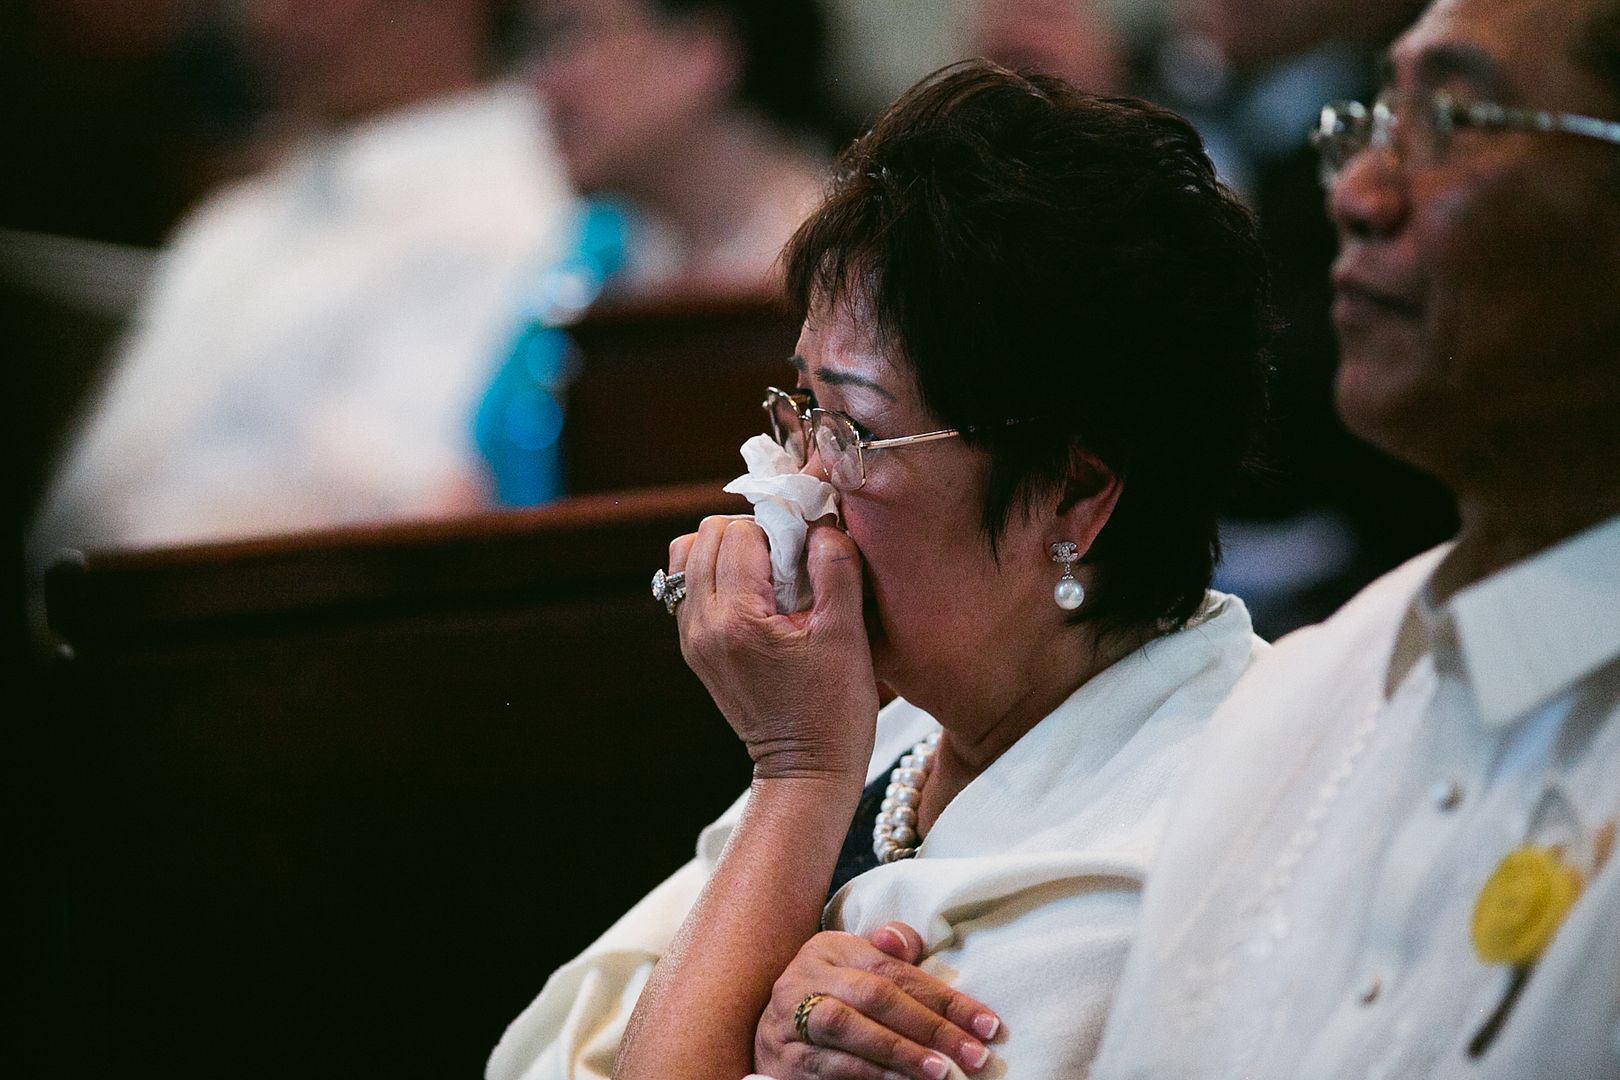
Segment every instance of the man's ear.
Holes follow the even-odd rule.
[[[1076,545],[1083,559],[1103,528],[1111,518],[1123,489],[1123,481],[1098,458],[1089,453],[1076,450],[1072,456],[1069,476],[1061,489],[1050,526],[1052,534],[1047,541],[1070,541]]]

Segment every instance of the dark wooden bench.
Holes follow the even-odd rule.
[[[728,479],[743,471],[737,451],[743,440],[766,429],[761,404],[766,386],[791,384],[794,374],[789,364],[799,330],[780,305],[766,298],[686,295],[601,306],[569,331],[579,355],[578,379],[569,387],[563,439],[568,491],[583,493],[714,478]]]
[[[49,701],[67,742],[70,868],[65,915],[74,1046],[61,1048],[61,1075],[446,1078],[479,1075],[487,1050],[546,977],[689,855],[696,832],[747,785],[747,759],[680,655],[673,624],[647,590],[672,538],[708,514],[746,508],[707,485],[579,497],[533,512],[149,552],[96,553],[53,569],[48,584],[50,621],[67,646],[50,679]]]

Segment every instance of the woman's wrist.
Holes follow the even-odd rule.
[[[753,763],[753,777],[755,781],[805,781],[840,786],[853,780],[857,791],[864,786],[864,778],[870,757],[870,746],[851,749],[846,747],[833,749],[798,745],[756,745],[747,747]]]
[[[757,771],[751,786],[746,818],[750,831],[768,832],[791,839],[802,871],[809,871],[812,864],[824,863],[829,878],[857,807],[864,784],[864,773],[827,773],[780,776],[762,775]]]

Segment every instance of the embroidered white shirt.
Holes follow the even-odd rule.
[[[1443,605],[1429,603],[1426,585],[1447,550],[1429,552],[1372,585],[1330,621],[1287,637],[1245,678],[1200,739],[1199,768],[1175,812],[1144,902],[1142,927],[1094,1073],[1104,1078],[1182,1078],[1577,1077],[1620,1077],[1620,859],[1607,857],[1620,809],[1620,519],[1613,519],[1459,591]],[[1585,878],[1585,891],[1516,998],[1511,971],[1476,957],[1470,931],[1477,896],[1506,854],[1526,844],[1555,848]]]
[[[994,1007],[1006,1025],[983,1077],[1070,1078],[1083,1072],[1092,1055],[1134,932],[1141,888],[1154,859],[1170,795],[1192,764],[1193,737],[1264,645],[1252,635],[1247,612],[1236,598],[1214,594],[1197,624],[1149,644],[1090,680],[966,787],[942,812],[914,859],[881,866],[851,880],[833,897],[824,925],[864,935],[895,918],[915,926],[925,942],[924,968]],[[487,1067],[490,1080],[608,1077],[627,1020],[647,977],[710,874],[742,808],[741,799],[700,838],[698,857],[641,902],[580,956],[557,971],[496,1047]],[[868,781],[891,768],[896,757],[937,726],[933,719],[902,700],[882,712]]]

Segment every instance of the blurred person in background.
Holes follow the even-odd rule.
[[[1061,78],[1080,89],[1099,94],[1123,92],[1127,78],[1119,32],[1091,0],[978,0],[969,14],[971,50],[1014,70],[1035,70]]]
[[[1240,189],[1254,196],[1260,173],[1280,159],[1296,158],[1314,163],[1301,137],[1314,124],[1316,107],[1323,98],[1371,89],[1376,78],[1376,56],[1423,8],[1420,0],[1220,0],[1177,0],[1170,13],[1173,28],[1155,59],[1162,95],[1201,110],[1207,123],[1219,130],[1226,159],[1218,163]]]
[[[1184,0],[1174,13],[1178,25],[1158,53],[1148,94],[1188,114],[1208,139],[1218,166],[1257,212],[1286,328],[1276,348],[1268,474],[1243,484],[1226,534],[1227,556],[1220,581],[1250,600],[1260,632],[1271,637],[1324,617],[1373,577],[1450,535],[1456,523],[1449,496],[1428,478],[1350,436],[1333,412],[1331,387],[1338,353],[1327,315],[1331,297],[1328,275],[1336,244],[1321,198],[1315,158],[1305,139],[1322,101],[1366,96],[1376,83],[1376,55],[1416,14],[1421,5],[1413,0]]]
[[[244,54],[262,66],[282,148],[269,167],[216,193],[185,218],[162,253],[151,290],[53,482],[31,538],[36,565],[62,546],[135,546],[214,539],[457,510],[479,486],[479,464],[467,428],[524,272],[562,235],[567,197],[530,90],[495,81],[500,10],[489,0],[249,0],[239,12]]]
[[[644,290],[678,281],[683,285],[762,290],[783,243],[818,200],[826,157],[826,29],[816,0],[784,0],[766,5],[748,0],[542,0],[534,83],[548,109],[559,153],[576,191],[627,205],[631,228],[619,289]]]
[[[565,327],[603,294],[644,297],[653,294],[771,296],[776,288],[773,267],[782,245],[819,198],[827,149],[827,31],[818,0],[541,0],[535,10],[538,47],[531,76],[548,112],[566,174],[582,197],[562,257],[538,268],[514,318],[505,357],[483,397],[474,425],[496,504],[522,507],[546,503],[566,490],[560,451],[566,388],[572,373]]]

